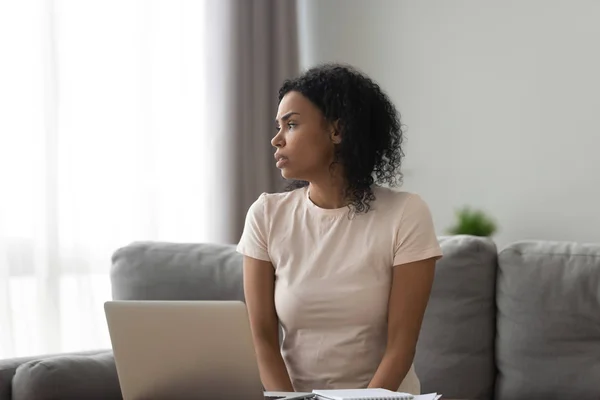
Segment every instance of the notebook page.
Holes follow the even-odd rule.
[[[319,397],[324,399],[339,400],[385,400],[389,399],[398,400],[411,400],[415,397],[407,393],[394,392],[386,389],[342,389],[338,390],[313,390],[313,393]]]

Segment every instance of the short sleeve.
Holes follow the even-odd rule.
[[[259,197],[250,207],[247,213],[243,232],[240,240],[237,246],[237,251],[242,254],[259,260],[270,261],[267,244],[267,235],[265,213],[265,206],[266,194],[262,193]]]
[[[430,211],[428,206],[421,197],[415,194],[411,194],[406,203],[397,232],[394,251],[394,266],[422,260],[430,258],[441,258],[442,252],[435,231]]]

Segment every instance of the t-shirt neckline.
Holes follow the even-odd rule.
[[[333,216],[341,216],[345,215],[350,211],[347,205],[339,208],[332,209],[328,209],[320,207],[313,202],[310,198],[310,190],[308,186],[305,186],[304,193],[305,201],[309,209],[314,213],[322,215]]]

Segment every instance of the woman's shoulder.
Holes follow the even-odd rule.
[[[391,188],[380,186],[376,186],[372,189],[375,196],[375,202],[384,207],[394,206],[395,208],[399,206],[405,206],[408,204],[418,202],[422,202],[423,200],[420,195],[416,193],[407,191],[403,191]]]
[[[283,192],[269,193],[265,192],[261,193],[259,197],[254,201],[253,207],[259,206],[263,208],[269,208],[285,206],[285,205],[302,201],[303,197],[305,194],[305,187]]]
[[[402,218],[409,214],[416,215],[422,215],[426,217],[431,213],[427,203],[420,194],[408,191],[401,191],[385,187],[377,187],[372,190],[376,199],[374,203],[374,208],[377,212],[382,213],[391,217],[394,216]]]
[[[429,221],[431,218],[431,212],[429,206],[420,194],[407,191],[400,191],[388,188],[380,187],[372,191],[376,197],[375,205],[375,209],[378,213],[383,214],[383,218],[389,219],[395,223],[403,222],[405,224],[409,221]]]
[[[262,192],[250,206],[246,214],[246,220],[245,224],[247,229],[250,227],[259,227],[263,232],[266,232],[267,227],[274,214],[285,213],[294,203],[302,200],[302,189],[298,189],[287,192],[279,193],[270,193]]]

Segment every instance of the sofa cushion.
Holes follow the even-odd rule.
[[[494,391],[495,367],[494,361],[495,323],[495,281],[497,266],[497,250],[493,242],[488,239],[470,236],[440,237],[440,243],[444,256],[437,264],[434,282],[428,306],[424,318],[416,352],[415,367],[421,383],[422,393],[435,392],[443,393],[446,398],[485,399],[492,398]]]
[[[12,400],[59,400],[101,399],[105,400],[122,399],[115,363],[111,351],[93,355],[65,355],[30,361],[20,365],[17,369],[13,378],[12,389]]]
[[[27,362],[41,359],[42,358],[48,358],[65,354],[49,354],[41,356],[39,355],[0,360],[0,399],[4,400],[12,398],[12,381],[16,371],[19,366]],[[91,355],[105,352],[108,350],[95,350],[91,351],[85,351],[74,353],[70,353],[70,355]]]
[[[37,359],[33,357],[19,357],[21,358],[6,359],[0,360],[0,399],[4,400],[8,399],[8,400],[12,399],[12,381],[16,371],[20,364]]]
[[[118,300],[243,300],[242,256],[236,252],[234,245],[205,244],[187,244],[156,242],[137,242],[114,252],[111,274],[112,290],[113,299]]]
[[[517,242],[499,253],[499,273],[497,281],[497,364],[498,368],[497,389],[497,398],[501,400],[538,399],[561,399],[600,400],[600,245],[544,242]]]

